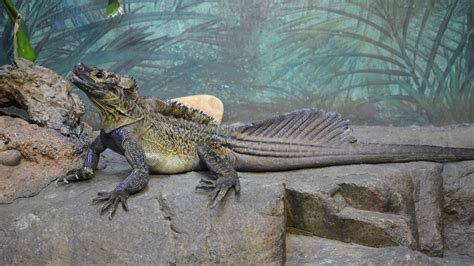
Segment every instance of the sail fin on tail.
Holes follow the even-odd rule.
[[[318,145],[342,143],[353,143],[357,141],[352,134],[352,130],[348,124],[348,120],[343,119],[339,113],[327,112],[321,109],[311,108],[309,109],[304,109],[288,113],[261,121],[245,124],[231,125],[230,128],[233,129],[234,137],[241,140],[250,139],[254,141],[278,141],[282,143],[294,143]]]

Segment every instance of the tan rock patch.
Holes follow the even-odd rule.
[[[221,100],[215,96],[209,95],[193,95],[191,96],[187,96],[173,99],[179,102],[195,109],[200,110],[214,118],[219,122],[221,122],[223,117],[224,110],[224,106]]]
[[[14,149],[16,154],[21,154],[22,159],[17,166],[7,166],[0,163],[0,203],[5,203],[10,202],[19,197],[26,197],[37,194],[44,187],[59,176],[64,175],[70,170],[80,167],[82,161],[79,146],[85,144],[75,143],[71,139],[64,136],[54,130],[29,123],[21,119],[3,116],[0,119],[0,139],[9,150],[2,153],[13,151]]]

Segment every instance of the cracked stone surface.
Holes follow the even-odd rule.
[[[49,186],[33,199],[17,199],[11,204],[1,206],[1,231],[4,235],[0,241],[0,264],[4,265],[13,263],[20,264],[134,264],[138,262],[148,264],[222,264],[252,262],[259,264],[279,264],[283,263],[285,226],[284,203],[284,186],[280,183],[262,183],[257,180],[249,179],[242,180],[241,184],[248,189],[238,197],[232,195],[227,199],[228,203],[223,208],[211,209],[207,208],[208,196],[194,192],[194,187],[200,179],[202,173],[190,173],[178,176],[162,176],[153,178],[145,191],[137,196],[130,198],[128,204],[130,209],[126,214],[121,208],[112,222],[107,217],[98,215],[97,206],[90,203],[97,191],[110,190],[128,172],[123,160],[109,158],[106,169],[98,174],[93,180],[60,187]]]
[[[146,190],[129,198],[129,212],[119,209],[113,221],[98,214],[98,207],[90,202],[98,191],[109,191],[128,173],[129,168],[124,158],[107,151],[101,158],[101,168],[94,179],[58,187],[51,184],[31,198],[19,198],[8,204],[0,204],[0,264],[193,264],[278,264],[299,265],[303,264],[416,265],[470,265],[474,259],[472,225],[474,210],[474,161],[448,163],[418,162],[393,164],[353,165],[270,173],[241,173],[241,195],[229,194],[225,206],[212,210],[207,208],[208,196],[194,192],[194,188],[205,172],[193,172],[185,174],[153,176]],[[457,145],[469,146],[472,134],[458,141]]]
[[[53,180],[73,169],[76,169],[82,165],[82,161],[81,152],[85,151],[88,144],[87,134],[77,137],[67,137],[52,129],[28,123],[22,119],[5,116],[0,116],[0,142],[3,146],[4,151],[0,151],[0,159],[2,153],[13,152],[22,158],[13,165],[0,162],[0,203],[7,203],[11,202],[17,198],[28,197],[36,194]]]

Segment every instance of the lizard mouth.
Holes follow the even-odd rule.
[[[80,85],[88,83],[91,84],[92,82],[92,80],[88,77],[88,73],[90,73],[90,69],[84,65],[83,64],[79,64],[75,66],[74,67],[72,71],[71,78],[72,83],[82,89]]]
[[[88,67],[83,64],[79,64],[73,67],[70,80],[73,84],[80,89],[90,96],[98,98],[103,98],[104,94],[103,89],[100,84],[99,84],[89,77],[92,69]]]
[[[79,83],[83,83],[83,80],[74,72],[72,72],[71,76],[71,80],[73,84]]]

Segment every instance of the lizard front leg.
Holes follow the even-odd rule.
[[[196,189],[197,190],[212,190],[209,195],[210,199],[210,208],[214,208],[226,195],[229,190],[234,187],[236,193],[240,193],[240,185],[237,173],[229,161],[222,156],[221,156],[209,145],[205,143],[199,143],[197,147],[198,155],[200,159],[212,173],[211,178],[202,179]]]
[[[67,184],[72,181],[80,181],[89,179],[93,177],[93,171],[96,170],[98,165],[100,154],[101,153],[106,150],[106,148],[102,141],[101,137],[102,131],[88,147],[83,165],[83,167],[77,170],[74,170],[67,175],[63,177],[59,177],[56,181],[56,185]]]
[[[123,208],[126,212],[128,209],[126,201],[130,195],[139,192],[147,185],[149,178],[149,169],[144,152],[140,144],[125,130],[121,130],[120,139],[116,141],[119,143],[128,162],[132,167],[132,172],[120,183],[116,187],[112,192],[99,192],[97,197],[93,199],[94,203],[104,202],[100,209],[100,213],[103,214],[108,208],[109,212],[109,219],[112,219],[120,202]]]

